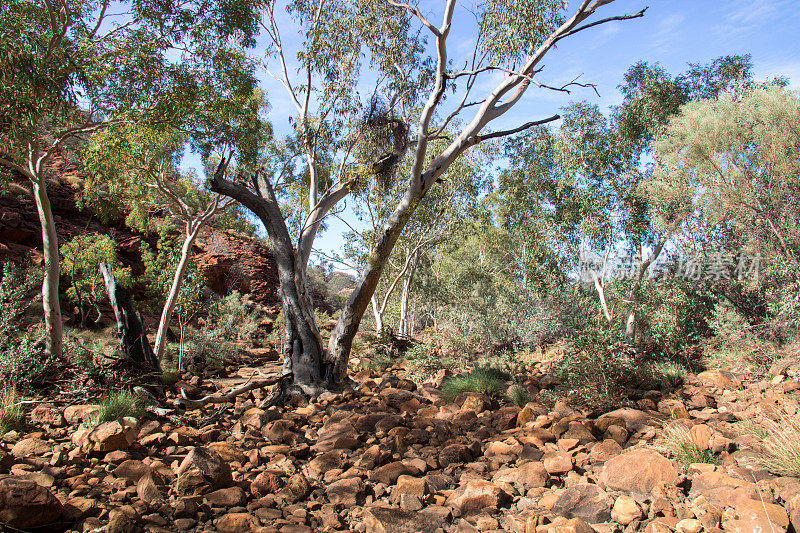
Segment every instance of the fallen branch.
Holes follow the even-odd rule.
[[[225,394],[219,394],[207,395],[202,398],[194,400],[186,397],[185,392],[181,390],[181,396],[175,400],[175,407],[179,409],[194,409],[209,404],[219,404],[228,403],[235,400],[235,398],[241,395],[257,389],[263,389],[287,381],[291,384],[292,376],[288,374],[279,377],[270,379],[250,382]]]

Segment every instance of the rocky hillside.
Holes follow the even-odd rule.
[[[220,295],[234,289],[250,295],[253,300],[267,307],[280,306],[276,268],[270,249],[258,240],[230,231],[206,230],[196,241],[194,256],[199,268],[209,280],[209,287]],[[81,178],[77,167],[61,158],[54,158],[50,166],[53,178],[48,184],[48,191],[57,227],[59,242],[63,243],[80,234],[93,233],[107,234],[114,239],[121,261],[133,268],[134,278],[144,271],[139,249],[144,239],[153,247],[156,239],[133,232],[121,222],[104,225],[89,208],[78,209],[75,197],[81,185]],[[40,225],[34,202],[26,182],[19,181],[11,184],[9,193],[0,195],[0,263],[7,261],[28,261],[38,264],[42,262]]]
[[[553,408],[534,402],[523,407],[501,405],[479,393],[462,394],[453,404],[444,401],[434,381],[418,387],[397,368],[383,375],[366,370],[354,375],[359,389],[342,394],[327,394],[312,403],[298,402],[286,408],[261,408],[266,393],[256,390],[230,404],[212,405],[183,414],[178,411],[155,411],[150,420],[122,419],[90,428],[81,423],[98,406],[64,403],[57,397],[29,412],[26,429],[4,435],[0,449],[0,521],[20,529],[40,527],[48,531],[133,531],[308,532],[432,533],[436,532],[597,533],[645,531],[649,533],[788,532],[800,527],[800,479],[775,476],[752,463],[764,441],[741,429],[754,421],[777,417],[779,409],[797,416],[799,383],[780,374],[770,381],[748,382],[723,371],[707,371],[690,378],[682,389],[666,397],[652,390],[637,405],[591,418],[560,400]],[[168,396],[172,400],[180,389],[190,398],[234,388],[252,379],[257,369],[268,376],[280,372],[278,364],[253,354],[245,367],[238,363],[213,380],[186,375]],[[714,461],[690,464],[676,460],[662,448],[664,432],[680,423],[696,447]],[[534,363],[525,384],[530,390],[549,387],[548,363]]]

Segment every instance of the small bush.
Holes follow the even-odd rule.
[[[412,366],[422,370],[438,370],[441,366],[441,362],[436,348],[432,343],[415,343],[407,349],[404,356],[406,361]]]
[[[508,374],[498,369],[490,367],[480,367],[472,370],[471,372],[450,378],[443,384],[441,389],[444,398],[448,401],[453,401],[460,393],[469,392],[484,393],[491,397],[497,398],[501,397],[506,389],[504,381],[509,378]]]
[[[126,391],[120,391],[102,399],[98,411],[89,417],[88,424],[92,426],[105,422],[117,420],[124,417],[132,417],[137,419],[141,419],[145,416],[146,411],[142,402],[138,397]]]
[[[10,431],[21,428],[24,417],[15,385],[9,387],[4,387],[0,393],[0,435],[4,435]]]
[[[524,407],[526,405],[531,401],[531,397],[527,390],[522,387],[518,385],[514,385],[508,389],[507,394],[508,399],[514,404],[520,407]]]
[[[2,278],[0,282],[0,378],[5,382],[27,387],[40,385],[53,375],[60,362],[45,353],[44,333],[42,328],[29,326],[25,321],[25,314],[34,301],[28,296],[40,282],[40,278],[33,270],[21,268],[11,263],[4,263],[2,270]]]
[[[777,475],[781,476],[800,477],[800,422],[793,417],[785,417],[780,423],[772,422],[768,423],[765,428],[767,437],[763,440],[763,448],[755,460],[756,464]]]
[[[380,372],[382,372],[392,366],[393,360],[386,354],[378,352],[371,356],[362,358],[356,370],[374,370]]]
[[[709,451],[701,449],[693,440],[689,431],[685,426],[676,423],[664,428],[664,433],[660,443],[660,447],[678,460],[685,464],[702,463],[717,464],[717,460]]]
[[[598,338],[592,339],[581,339],[576,341],[574,345],[568,346],[562,358],[553,363],[552,371],[559,383],[560,392],[564,393],[575,403],[590,409],[601,410],[613,409],[623,404],[626,397],[626,389],[639,386],[640,371],[635,361],[636,352],[629,346],[597,331]]]
[[[217,337],[230,341],[240,340],[247,341],[256,339],[260,335],[259,326],[261,319],[260,313],[250,299],[236,291],[232,291],[231,293],[214,301],[209,312],[208,322]]]

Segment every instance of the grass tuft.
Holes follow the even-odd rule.
[[[665,391],[671,391],[677,389],[683,385],[688,370],[683,364],[672,361],[663,361],[650,364],[650,371],[655,382],[659,384],[660,388]]]
[[[447,380],[442,386],[442,393],[444,398],[448,401],[453,401],[460,394],[466,392],[474,392],[487,394],[488,396],[498,398],[506,391],[505,382],[510,376],[505,372],[499,369],[491,367],[477,367],[468,373],[453,377]]]
[[[736,423],[735,427],[742,435],[753,435],[763,440],[770,438],[771,434],[768,428],[754,420],[750,419],[746,419]]]
[[[693,440],[689,431],[686,427],[679,423],[675,423],[664,428],[664,433],[660,443],[660,447],[678,460],[688,465],[694,463],[701,463],[718,464],[717,460],[709,451],[701,449]]]
[[[757,465],[762,467],[774,474],[781,476],[800,477],[800,422],[792,417],[786,417],[779,423],[769,421],[764,428],[767,436],[763,441],[763,448],[754,461]]]
[[[89,425],[93,426],[104,422],[113,421],[127,416],[142,420],[146,413],[144,406],[140,398],[126,391],[120,391],[104,398],[101,402],[98,411],[89,417],[87,421]]]
[[[525,388],[518,385],[513,385],[508,389],[507,394],[507,398],[514,404],[520,407],[523,407],[528,404],[531,400],[531,396]]]
[[[12,385],[3,388],[0,394],[0,435],[4,435],[10,431],[18,429],[22,426],[24,418],[16,387]]]

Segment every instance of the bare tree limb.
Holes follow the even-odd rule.
[[[392,0],[388,0],[388,3],[393,6],[406,9],[416,16],[436,37],[441,37],[441,30],[424,17],[418,8],[410,5],[406,3],[396,2]]]
[[[603,19],[581,26],[558,37],[555,41],[556,42],[564,38],[589,28],[613,21],[628,20],[643,17],[649,6],[636,13],[610,17]]]
[[[560,115],[557,114],[550,117],[536,121],[532,121],[524,124],[516,128],[475,136],[473,144],[477,144],[483,141],[507,136],[515,134],[535,126],[545,124],[560,119]]]

